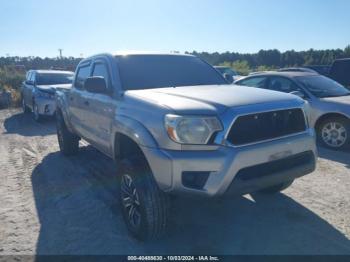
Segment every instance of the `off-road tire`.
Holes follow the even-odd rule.
[[[67,156],[77,154],[79,149],[79,138],[68,130],[63,117],[62,112],[58,111],[57,109],[56,116],[56,124],[58,141],[60,149],[60,150],[63,154]]]
[[[156,239],[162,236],[166,229],[170,204],[168,195],[160,190],[146,161],[143,156],[130,158],[117,161],[118,169],[119,191],[119,197],[120,205],[125,222],[130,233],[139,240],[143,241],[151,239]],[[127,208],[125,204],[125,189],[123,179],[126,175],[130,177],[135,188],[139,204],[136,208],[139,210],[140,218],[139,226],[133,226],[131,221],[129,218],[129,213],[130,209]]]

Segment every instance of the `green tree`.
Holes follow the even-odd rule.
[[[238,74],[243,75],[247,75],[249,74],[251,70],[250,71],[250,67],[247,61],[243,60],[239,60],[237,61],[236,61],[232,63],[232,67]]]
[[[350,45],[348,45],[344,50],[344,56],[348,58],[350,58]]]

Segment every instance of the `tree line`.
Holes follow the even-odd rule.
[[[335,59],[342,58],[350,58],[350,44],[345,49],[338,49],[316,50],[312,49],[305,51],[296,51],[292,50],[281,52],[277,49],[267,50],[261,50],[257,53],[251,54],[243,54],[235,52],[228,52],[220,53],[216,52],[212,53],[204,52],[198,52],[194,51],[189,53],[200,57],[210,63],[210,64],[217,65],[225,63],[234,63],[238,61],[245,61],[250,68],[255,69],[259,67],[279,68],[295,66],[314,65],[330,65]]]
[[[305,51],[296,51],[292,50],[281,52],[277,49],[267,50],[260,50],[259,52],[251,54],[245,54],[234,52],[226,52],[222,53],[216,52],[213,53],[192,51],[186,53],[195,55],[203,59],[213,65],[227,65],[237,70],[240,74],[245,75],[252,71],[260,71],[293,66],[316,65],[330,65],[335,59],[342,58],[350,58],[350,45],[343,49],[338,49],[316,50],[312,49]],[[25,71],[32,69],[58,69],[74,71],[76,67],[82,58],[68,57],[45,58],[35,57],[5,56],[7,57],[0,57],[0,93],[4,90],[11,91],[14,102],[19,100],[19,91],[21,84],[25,77]]]
[[[245,62],[251,69],[256,69],[260,67],[279,68],[294,66],[313,65],[330,65],[335,59],[340,58],[350,57],[350,45],[343,49],[338,49],[316,50],[312,49],[305,51],[296,51],[292,50],[281,52],[277,49],[265,50],[260,50],[259,52],[251,54],[245,54],[234,52],[226,52],[222,53],[216,52],[212,53],[206,52],[200,52],[194,51],[185,53],[196,55],[213,65],[217,65],[225,63]],[[0,57],[0,68],[14,68],[18,70],[62,68],[60,69],[74,70],[77,65],[81,60],[81,58],[70,57],[54,58],[28,57],[9,56],[5,57]]]
[[[29,56],[31,57],[10,56],[5,57],[0,57],[0,69],[6,68],[10,70],[24,71],[32,69],[60,69],[74,71],[76,67],[81,60],[81,58],[67,57],[57,58],[53,58],[45,57],[45,58]]]

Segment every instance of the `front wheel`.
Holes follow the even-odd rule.
[[[350,138],[350,122],[348,119],[341,117],[332,117],[323,121],[319,126],[317,130],[317,134],[318,140],[322,145],[328,148],[333,149],[341,150],[346,148],[349,146]]]
[[[56,111],[56,124],[58,141],[60,149],[61,152],[65,155],[73,155],[77,153],[79,149],[79,138],[68,130],[64,121],[63,115],[60,111]]]
[[[39,112],[39,108],[37,104],[34,102],[33,105],[33,113],[34,119],[36,122],[40,122],[42,119],[42,117]]]
[[[143,240],[159,238],[164,232],[166,228],[169,208],[169,196],[160,190],[145,159],[141,157],[136,157],[132,159],[125,159],[119,162],[119,170],[118,175],[120,183],[120,193],[119,193],[122,212],[125,222],[130,233],[139,240]]]
[[[22,107],[23,113],[28,113],[29,111],[29,109],[26,105],[25,100],[22,96]]]

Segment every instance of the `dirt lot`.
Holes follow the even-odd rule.
[[[129,237],[121,217],[116,199],[115,165],[110,160],[90,146],[82,145],[80,155],[68,158],[64,157],[58,152],[54,122],[35,123],[29,115],[25,115],[16,110],[0,110],[0,254],[192,254],[350,254],[350,153],[336,152],[320,149],[320,157],[317,171],[299,180],[283,193],[269,198],[257,195],[219,201],[175,199],[168,235],[162,240],[147,244],[138,242]]]

